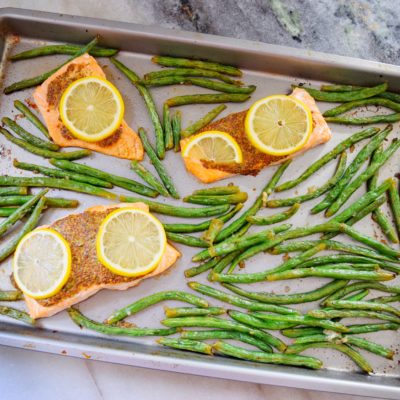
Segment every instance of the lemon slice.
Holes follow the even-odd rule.
[[[107,80],[96,77],[86,77],[75,81],[65,90],[61,98],[59,109],[61,119],[66,128],[76,137],[87,142],[95,142],[106,138],[113,134],[119,127],[122,121],[124,113],[124,104],[121,96],[117,88]]]
[[[155,269],[160,261],[166,246],[166,237],[164,229],[161,223],[153,216],[150,213],[132,208],[123,208],[111,212],[103,221],[99,229],[96,242],[97,256],[102,264],[116,274],[131,277],[143,275],[149,273]]]
[[[283,95],[274,95],[262,99],[254,103],[247,113],[245,123],[246,134],[253,145],[262,152],[273,155],[279,156],[291,154],[299,150],[306,144],[313,129],[313,123],[311,111],[304,103],[292,97]]]
[[[39,228],[25,235],[18,245],[15,254],[13,262],[13,273],[15,281],[22,292],[28,296],[37,299],[42,299],[50,297],[54,295],[60,291],[70,276],[71,268],[71,253],[70,246],[62,236],[54,230],[46,228]]]
[[[182,156],[187,157],[192,159],[205,160],[217,162],[224,162],[228,163],[231,162],[242,163],[242,151],[235,139],[227,133],[219,131],[207,131],[191,137],[185,145],[182,151]]]

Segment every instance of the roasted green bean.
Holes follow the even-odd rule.
[[[142,178],[149,186],[153,188],[159,193],[164,196],[168,197],[169,195],[168,191],[166,189],[158,179],[151,174],[151,172],[146,169],[141,163],[136,160],[132,160],[131,163],[131,168],[136,172],[138,176]]]
[[[170,98],[165,103],[170,107],[180,106],[192,104],[212,104],[216,103],[237,102],[244,102],[250,98],[250,95],[246,94],[228,93],[221,94],[204,94],[186,95],[178,96]]]
[[[177,338],[161,338],[156,341],[165,346],[179,349],[184,350],[211,355],[212,355],[212,346],[206,343],[198,341],[187,339]]]

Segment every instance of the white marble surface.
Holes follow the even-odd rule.
[[[157,371],[71,358],[4,347],[0,347],[0,399],[17,400],[55,399],[59,400],[80,399],[88,400],[124,398],[148,400],[159,398],[176,400],[185,399],[221,399],[225,396],[231,400],[242,399],[283,399],[298,400],[303,399],[334,400],[358,400],[362,397],[340,395],[254,384],[215,379]],[[0,8],[9,6],[87,16],[143,23],[156,23],[160,7],[156,6],[157,1],[143,1],[115,0],[111,2],[102,0],[92,1],[86,0],[80,1],[66,0],[62,1],[40,0],[16,0],[10,1],[0,0]],[[177,18],[175,22],[171,19],[166,20],[165,26],[189,28]],[[232,36],[248,37],[233,30],[224,34]],[[189,2],[181,1],[181,7]],[[198,1],[204,5],[207,1]],[[199,27],[194,23],[194,30]],[[372,53],[370,58],[376,57]]]

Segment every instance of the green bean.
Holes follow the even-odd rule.
[[[161,70],[153,71],[144,75],[144,79],[145,81],[167,77],[173,76],[177,76],[181,77],[184,76],[199,77],[203,77],[214,78],[230,84],[233,84],[238,86],[242,85],[242,82],[234,80],[218,72],[214,71],[207,70],[195,68],[176,68],[174,69],[165,69]]]
[[[9,94],[21,90],[40,85],[42,83],[48,78],[56,72],[62,67],[70,62],[76,58],[90,51],[94,48],[98,41],[97,37],[90,42],[85,46],[81,47],[66,61],[57,67],[47,72],[32,78],[26,79],[12,84],[4,89],[4,94]]]
[[[194,134],[204,127],[206,126],[217,117],[220,113],[226,109],[226,105],[223,104],[216,107],[209,112],[197,121],[185,129],[181,132],[181,137],[184,138],[188,137]]]
[[[389,189],[391,184],[393,180],[392,178],[388,178],[379,186],[375,190],[370,190],[358,199],[347,208],[337,215],[329,221],[336,222],[345,222],[355,214],[372,202],[374,201]]]
[[[267,280],[271,281],[301,278],[308,277],[321,277],[337,279],[342,279],[353,280],[351,279],[363,280],[384,281],[394,279],[395,274],[381,271],[357,270],[344,268],[340,269],[337,265],[330,268],[318,267],[304,268],[300,268],[279,273],[272,274],[267,276]]]
[[[235,258],[240,253],[239,251],[235,251],[235,252],[230,253],[221,258],[217,264],[212,269],[209,273],[207,277],[208,281],[212,282],[212,274],[222,272]]]
[[[235,240],[226,240],[198,253],[192,257],[192,261],[196,262],[204,260],[214,256],[227,254],[236,250],[244,249],[261,242],[265,241],[270,242],[268,239],[272,239],[274,237],[276,230],[280,231],[283,227],[281,226],[266,230],[234,239]],[[283,226],[284,228],[287,226]]]
[[[63,208],[76,208],[80,203],[76,200],[60,198],[45,197],[46,202],[46,206],[52,207]],[[23,205],[23,204],[35,197],[32,195],[27,195],[21,196],[4,196],[0,197],[0,206],[10,206]]]
[[[334,117],[344,113],[358,107],[366,106],[371,105],[379,106],[383,106],[397,112],[400,112],[400,104],[387,99],[376,97],[365,99],[345,103],[341,105],[326,111],[323,114],[324,117]]]
[[[279,294],[264,292],[250,292],[232,284],[224,283],[223,286],[237,294],[247,298],[261,302],[264,302],[274,304],[297,304],[310,302],[318,300],[331,294],[342,288],[347,284],[347,280],[335,280],[321,287],[311,291],[302,293],[286,294]]]
[[[313,342],[315,343],[299,344],[289,346],[286,352],[289,354],[296,354],[304,351],[310,348],[327,348],[334,349],[343,353],[350,357],[362,370],[368,373],[372,373],[373,371],[372,367],[369,364],[360,354],[349,346],[348,345],[340,344],[325,342]]]
[[[394,249],[389,246],[382,243],[381,242],[359,232],[352,227],[345,224],[340,224],[341,228],[341,232],[345,233],[352,238],[366,245],[375,249],[379,252],[390,257],[400,258],[400,252]]]
[[[172,126],[169,108],[165,103],[163,106],[163,120],[164,140],[165,150],[173,149],[174,145],[174,141],[173,136]]]
[[[399,239],[395,230],[391,223],[382,211],[383,210],[379,209],[374,210],[372,215],[372,219],[379,225],[382,231],[390,241],[394,243],[398,243]],[[378,170],[367,182],[367,186],[368,190],[373,190],[377,187],[377,183],[379,175]],[[383,151],[383,147],[381,145],[373,154],[369,162],[377,161],[376,160],[379,155],[379,153]]]
[[[373,271],[380,272],[381,270],[379,266],[379,264],[375,264],[369,263],[363,264],[339,263],[337,264],[333,264],[321,265],[317,268],[320,268],[322,272],[323,271],[327,270],[331,271],[335,269],[340,270],[362,271]]]
[[[361,86],[350,85],[346,85],[332,84],[330,85],[321,85],[321,88],[319,88],[323,91],[332,92],[349,92],[365,88]]]
[[[221,330],[213,330],[191,331],[185,331],[185,330],[181,332],[181,337],[194,340],[222,339],[231,339],[243,342],[249,344],[262,350],[268,353],[272,353],[272,349],[269,345],[258,339],[248,334],[240,332],[235,331]]]
[[[313,163],[297,178],[286,182],[276,187],[274,191],[280,192],[294,187],[304,181],[325,165],[330,161],[335,158],[340,154],[347,149],[352,147],[356,143],[362,140],[370,137],[376,134],[380,130],[376,128],[369,128],[362,131],[358,132],[346,139],[340,143],[333,149],[322,157]]]
[[[312,310],[308,311],[308,315],[314,318],[328,319],[339,318],[366,318],[377,319],[392,322],[396,324],[400,324],[400,318],[387,314],[381,312],[358,310],[347,310],[325,309],[323,310],[319,309],[317,310]]]
[[[143,298],[120,309],[115,312],[107,318],[106,323],[113,324],[117,322],[122,320],[127,317],[133,315],[146,308],[157,303],[168,300],[173,300],[185,302],[193,305],[199,307],[208,307],[208,302],[205,300],[189,293],[181,291],[165,291],[163,292],[155,293]]]
[[[314,99],[318,101],[331,102],[349,102],[369,98],[380,94],[386,91],[388,86],[387,83],[383,83],[376,86],[372,87],[365,88],[357,90],[344,92],[328,92],[302,86],[302,89],[306,90]]]
[[[392,123],[400,121],[400,113],[392,113],[394,114],[377,115],[366,117],[341,116],[335,117],[325,117],[325,121],[339,124],[356,125],[363,125],[381,123]]]
[[[140,137],[142,141],[143,146],[159,176],[165,187],[171,195],[173,197],[177,199],[180,197],[173,183],[172,178],[168,173],[148,140],[145,130],[143,128],[139,128],[138,131]]]
[[[343,300],[350,301],[358,301],[362,300],[367,296],[369,295],[369,290],[363,290],[361,291],[351,295],[350,296],[343,299]]]
[[[121,195],[119,197],[121,202],[142,202],[148,205],[150,210],[151,211],[156,213],[187,218],[203,218],[218,215],[228,211],[230,206],[228,205],[224,205],[204,207],[199,207],[195,208],[175,206],[161,203],[145,199],[128,196]]]
[[[24,60],[39,57],[50,55],[58,54],[62,54],[73,55],[83,47],[79,45],[67,44],[61,45],[50,45],[42,46],[38,47],[18,53],[9,57],[9,60],[13,61]],[[97,47],[93,47],[89,52],[90,55],[97,57],[110,57],[118,53],[118,49],[103,48]]]
[[[188,339],[184,339],[180,338],[176,339],[172,338],[161,338],[156,341],[165,346],[189,351],[193,352],[206,354],[209,355],[213,355],[212,350],[212,346],[206,343],[201,342]]]
[[[18,110],[34,125],[50,140],[52,140],[47,128],[46,127],[41,121],[25,104],[18,100],[14,100],[14,107]]]
[[[220,258],[218,257],[214,257],[203,263],[197,266],[188,269],[184,271],[185,277],[188,278],[196,276],[206,271],[211,269],[215,266],[217,265],[220,260]]]
[[[358,334],[376,332],[384,330],[398,330],[400,327],[400,325],[393,323],[389,322],[387,323],[371,324],[349,325],[348,326],[349,330],[346,334]]]
[[[156,106],[152,97],[149,91],[145,85],[141,84],[139,77],[136,73],[121,62],[114,58],[110,58],[111,62],[116,66],[118,70],[122,72],[130,81],[136,88],[142,97],[145,103],[150,117],[152,121],[155,132],[156,140],[156,153],[159,158],[163,159],[165,155],[164,138],[164,134],[162,125],[156,109]]]
[[[11,187],[0,187],[0,196],[20,195],[27,195],[28,193],[28,188],[26,187],[20,187],[14,186],[16,187],[9,186]],[[1,196],[0,198],[1,200]]]
[[[184,233],[188,233],[199,232],[204,231],[208,229],[210,225],[212,220],[208,220],[203,222],[199,224],[163,224],[164,228],[167,232]],[[218,217],[218,219],[225,223],[233,217],[243,206],[243,204],[239,203],[231,210],[224,214]],[[1,202],[1,196],[0,199]]]
[[[168,76],[166,77],[148,80],[145,80],[144,83],[147,87],[159,87],[171,85],[177,85],[186,84],[206,88],[208,89],[226,93],[239,94],[250,94],[254,92],[257,86],[252,85],[245,87],[227,83],[215,81],[205,78],[186,77],[180,76]]]
[[[296,325],[297,324],[292,322],[278,321],[280,320],[274,321],[265,321],[254,316],[250,314],[243,313],[235,310],[228,310],[228,315],[234,320],[247,326],[259,329],[278,330]]]
[[[300,207],[300,203],[294,203],[290,208],[283,212],[268,216],[251,216],[247,217],[247,221],[255,225],[268,225],[273,224],[284,221],[291,218],[292,216],[296,214]]]
[[[303,262],[317,253],[325,249],[325,245],[321,244],[302,253],[298,256],[292,258],[280,265],[272,269],[260,272],[236,275],[234,274],[213,274],[212,279],[220,282],[239,283],[253,283],[267,280],[269,275],[285,271],[296,267],[297,266],[302,264]],[[236,265],[259,252],[259,247],[263,247],[263,242],[262,244],[251,247],[246,250],[237,257],[234,262]]]
[[[367,310],[373,311],[390,313],[400,317],[400,310],[390,305],[376,302],[364,301],[359,301],[337,300],[330,300],[326,302],[326,306],[337,309]]]
[[[45,158],[51,158],[69,160],[73,160],[85,157],[91,154],[91,151],[85,149],[81,150],[74,151],[68,152],[58,152],[52,151],[34,146],[31,144],[10,134],[6,129],[0,127],[0,133],[4,136],[11,142],[16,145],[33,154],[38,155]]]
[[[0,186],[8,186],[12,185],[16,186],[43,187],[62,189],[89,194],[110,199],[116,199],[117,195],[97,187],[87,184],[64,179],[51,178],[41,177],[20,177],[4,176],[0,176]]]
[[[240,192],[240,188],[237,186],[231,185],[227,185],[229,186],[220,186],[209,188],[201,189],[193,191],[192,195],[211,196],[222,195],[226,195],[235,194],[239,192]]]
[[[0,301],[13,301],[22,300],[23,298],[23,293],[18,290],[15,290],[11,291],[0,291]]]
[[[208,61],[196,60],[175,57],[155,56],[152,58],[152,62],[163,66],[172,67],[195,68],[214,71],[224,74],[235,76],[242,76],[242,71],[235,67],[231,66]]]
[[[373,302],[386,303],[396,302],[400,301],[400,294],[395,294],[397,295],[388,296],[384,296],[371,299],[369,301]]]
[[[237,346],[233,346],[219,341],[212,346],[213,351],[217,352],[217,353],[233,357],[246,360],[264,363],[280,364],[296,366],[301,366],[313,369],[320,369],[322,366],[322,362],[314,357],[296,356],[296,358],[292,355],[286,354],[268,353],[257,351],[250,351]]]
[[[386,198],[383,196],[371,203],[365,208],[356,213],[353,217],[346,221],[346,224],[351,226],[376,210],[383,204],[386,202]]]
[[[301,268],[314,267],[314,266],[325,265],[329,264],[333,266],[338,263],[364,264],[371,263],[378,264],[381,266],[380,262],[377,261],[368,257],[350,254],[331,254],[309,259],[301,263]],[[382,261],[383,265],[386,262]]]
[[[324,331],[320,328],[310,327],[301,327],[299,328],[290,328],[282,329],[281,332],[284,336],[291,338],[298,338],[306,336],[320,334]]]
[[[283,351],[285,350],[286,346],[282,341],[270,334],[261,330],[248,327],[246,325],[220,318],[210,316],[210,317],[201,316],[199,317],[184,317],[164,319],[161,323],[168,327],[180,328],[181,327],[199,327],[216,328],[226,330],[232,330],[248,334],[257,338],[273,346],[278,346],[278,350]]]
[[[173,242],[179,243],[192,247],[196,247],[205,248],[209,247],[209,243],[206,241],[200,238],[185,234],[169,232],[166,232],[166,235],[169,240]]]
[[[49,162],[53,165],[61,169],[70,171],[82,174],[87,175],[100,179],[127,190],[147,196],[155,197],[158,193],[153,189],[133,180],[122,177],[108,173],[98,169],[85,165],[72,162],[65,160],[60,160],[50,159]]]
[[[393,127],[389,126],[383,130],[379,133],[374,136],[360,151],[351,163],[344,173],[341,179],[337,183],[329,192],[325,199],[311,209],[311,213],[315,214],[331,206],[341,193],[349,184],[357,172],[361,167],[364,163],[371,155],[381,144],[391,131]]]
[[[208,243],[210,245],[212,245],[217,235],[221,230],[224,224],[223,220],[217,219],[213,219],[210,223],[208,230],[203,234],[202,239]]]
[[[395,140],[381,155],[378,159],[368,166],[368,168],[359,175],[345,188],[343,190],[329,208],[326,213],[326,216],[332,216],[361,185],[374,175],[377,170],[387,162],[392,155],[397,151],[400,146],[400,140]]]
[[[226,313],[225,309],[218,307],[199,308],[193,307],[189,307],[171,308],[165,307],[164,310],[166,317],[170,318],[173,317],[185,317],[189,316],[220,315]]]
[[[169,197],[169,195],[168,191],[167,191],[159,180],[151,174],[151,172],[146,169],[141,163],[136,160],[132,160],[131,163],[131,167],[137,174],[140,177],[151,187],[155,189],[156,191],[164,196]]]
[[[2,305],[0,305],[0,314],[1,314],[20,321],[30,325],[34,325],[35,324],[35,320],[30,317],[26,312],[10,307]]]
[[[247,220],[247,217],[255,215],[259,211],[262,206],[264,194],[265,192],[267,196],[272,192],[279,181],[284,172],[291,162],[291,160],[288,160],[280,165],[270,180],[266,185],[251,207],[246,211],[236,220],[222,230],[219,234],[216,239],[217,242],[222,241],[231,236],[246,224]]]
[[[121,326],[115,325],[109,325],[94,321],[84,316],[81,312],[74,308],[68,308],[68,313],[73,322],[79,326],[107,335],[124,336],[140,337],[141,336],[165,336],[170,335],[176,333],[177,329],[150,328],[128,327]]]
[[[400,198],[398,190],[398,183],[397,179],[393,179],[390,186],[388,191],[389,195],[390,204],[396,226],[398,232],[400,232]]]
[[[328,301],[335,300],[342,298],[351,293],[361,290],[367,289],[371,289],[389,293],[400,294],[400,286],[387,286],[383,284],[376,282],[356,282],[344,287],[340,289],[336,292],[327,297],[322,304],[324,307]]]
[[[195,204],[208,205],[233,204],[244,203],[248,197],[247,192],[240,192],[238,193],[223,196],[217,195],[194,195],[186,196],[182,201]]]
[[[24,140],[34,146],[37,147],[53,151],[57,151],[61,148],[57,144],[47,141],[41,139],[33,135],[20,126],[15,122],[11,119],[7,117],[2,117],[2,123],[11,129],[19,136]]]
[[[393,351],[385,347],[367,340],[353,336],[347,336],[335,335],[335,336],[320,334],[315,335],[305,336],[296,339],[293,344],[302,344],[318,342],[328,342],[338,344],[346,344],[353,345],[388,359],[393,359]]]
[[[9,217],[15,210],[15,208],[10,207],[12,208],[2,207],[4,208],[0,208],[0,217]]]
[[[166,102],[169,107],[181,106],[185,105],[196,104],[212,104],[216,103],[237,102],[243,102],[247,101],[251,96],[247,94],[227,93],[221,94],[203,94],[185,95],[169,98]]]
[[[173,115],[172,120],[172,125],[174,144],[174,151],[179,153],[180,149],[181,129],[181,113],[182,112],[178,111]]]
[[[192,289],[200,293],[217,299],[230,304],[243,308],[254,311],[261,311],[272,312],[282,314],[296,315],[299,314],[296,310],[287,307],[271,304],[260,303],[253,301],[248,300],[234,295],[221,291],[210,286],[204,285],[197,282],[188,282],[188,286]]]
[[[306,241],[300,241],[290,242],[276,246],[272,249],[271,253],[276,255],[278,254],[287,253],[295,251],[304,251],[309,249],[319,244],[326,244],[326,250],[333,250],[346,252],[352,254],[356,254],[361,255],[381,261],[385,261],[396,262],[396,260],[382,255],[372,250],[367,248],[346,243],[343,243],[331,240],[310,240]]]
[[[400,95],[397,93],[395,93],[387,91],[381,94],[380,93],[380,97],[382,97],[393,101],[399,103],[400,101]]]
[[[346,168],[347,156],[346,152],[342,152],[340,156],[339,161],[336,168],[335,174],[322,186],[303,195],[298,196],[285,199],[280,199],[270,200],[266,202],[266,207],[272,207],[272,208],[285,206],[289,206],[293,205],[297,203],[302,203],[311,200],[320,196],[326,192],[330,189],[334,187],[344,174]]]
[[[254,312],[250,313],[257,318],[268,321],[278,321],[292,323],[296,323],[299,325],[304,325],[308,326],[319,327],[337,332],[347,332],[348,328],[340,323],[331,321],[328,319],[320,319],[311,317],[307,315],[280,315],[266,314],[258,312]]]
[[[79,182],[87,183],[96,186],[107,188],[111,188],[114,186],[110,183],[97,178],[86,175],[75,173],[68,171],[61,170],[45,167],[40,165],[21,162],[15,159],[13,161],[13,166],[20,169],[31,171],[45,175],[55,178],[68,179]]]
[[[0,223],[0,237],[6,233],[13,225],[24,217],[26,213],[30,211],[48,191],[48,189],[44,189],[36,195],[31,198],[18,208],[16,209],[14,213],[7,218],[7,219]]]
[[[3,246],[0,250],[0,262],[1,262],[14,252],[18,244],[23,237],[28,233],[35,228],[43,210],[45,206],[45,199],[42,197],[38,202],[32,212],[30,216],[22,228],[16,236],[15,236]]]
[[[369,341],[365,339],[353,336],[344,336],[343,342],[363,349],[383,357],[392,360],[394,353],[392,350],[373,342]]]

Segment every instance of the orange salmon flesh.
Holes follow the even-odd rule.
[[[60,233],[70,245],[72,256],[72,265],[70,277],[60,292],[50,298],[38,300],[25,296],[25,300],[29,314],[33,318],[49,317],[78,303],[92,296],[102,289],[119,290],[124,290],[138,285],[141,281],[161,274],[172,266],[181,255],[174,247],[167,243],[166,249],[157,267],[149,274],[139,277],[130,278],[114,274],[98,261],[96,249],[96,237],[100,224],[109,213],[118,208],[130,206],[148,212],[148,206],[143,203],[125,203],[107,206],[98,206],[92,207],[79,214],[71,214],[52,223],[49,227]]]
[[[77,147],[84,148],[119,158],[141,160],[143,159],[143,147],[141,141],[136,132],[131,129],[124,120],[116,132],[109,137],[98,142],[91,143],[83,141],[74,137],[66,128],[61,121],[59,111],[59,103],[63,93],[71,83],[81,78],[88,77],[96,77],[105,79],[106,77],[102,69],[94,58],[87,54],[84,54],[68,63],[62,67],[52,75],[35,90],[33,97],[44,119],[50,134],[54,142],[62,147]]]

